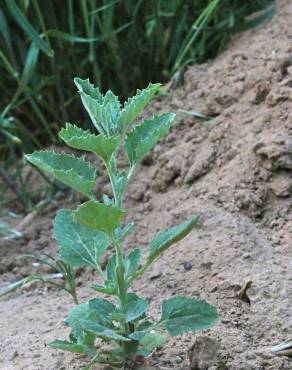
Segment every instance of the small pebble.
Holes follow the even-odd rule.
[[[183,359],[181,356],[176,356],[175,360],[177,364],[178,364],[182,363]]]
[[[186,271],[188,271],[192,269],[192,263],[188,261],[187,261],[183,263],[183,266]]]
[[[150,280],[154,280],[160,278],[162,274],[159,272],[155,272],[157,273],[153,273],[150,277]]]
[[[15,350],[12,354],[9,359],[11,361],[16,357],[18,356],[18,352]]]

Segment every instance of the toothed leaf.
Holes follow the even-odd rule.
[[[87,202],[80,205],[74,213],[77,221],[82,224],[91,228],[105,232],[108,236],[113,236],[114,230],[119,226],[120,222],[124,216],[126,212],[121,211],[117,208],[113,206],[100,203],[94,200],[91,200]]]
[[[95,183],[96,171],[93,166],[82,158],[78,158],[73,155],[62,153],[57,153],[49,151],[39,151],[41,152],[36,152],[26,155],[27,160],[42,170],[46,171],[60,181],[87,196],[91,196]]]
[[[99,337],[108,340],[125,341],[130,341],[130,339],[118,334],[113,330],[107,328],[94,322],[95,321],[80,319],[80,323],[83,329]]]
[[[125,143],[125,147],[131,166],[140,161],[156,144],[169,130],[171,125],[176,116],[172,113],[167,113],[159,116],[155,116],[151,119],[145,120],[131,131],[127,135]]]
[[[96,135],[92,134],[89,130],[84,130],[76,126],[66,122],[66,127],[61,130],[59,134],[60,138],[68,145],[74,148],[87,151],[92,152],[96,154],[102,158],[107,164],[115,151],[119,145],[119,139],[116,137],[108,137],[101,135]]]
[[[187,332],[201,330],[209,328],[218,320],[218,314],[216,308],[205,301],[182,296],[175,296],[163,301],[162,304],[162,313],[160,321],[160,324],[173,336],[179,335]]]
[[[120,116],[120,103],[117,97],[110,91],[107,92],[105,96],[102,96],[98,88],[96,88],[86,80],[75,79],[74,81],[79,90],[82,102],[90,117],[94,125],[98,130],[102,134],[106,136],[112,136],[119,132]]]
[[[141,90],[137,90],[137,94],[133,97],[129,98],[124,105],[124,107],[121,112],[121,126],[124,132],[126,129],[135,119],[143,110],[146,106],[152,99],[162,84],[151,84],[145,89]]]
[[[98,87],[94,87],[94,85],[90,83],[89,79],[83,80],[79,78],[74,78],[74,82],[80,92],[82,92],[88,95],[94,99],[97,100],[98,103],[102,104],[104,99],[103,100],[103,95],[101,94],[99,89]]]
[[[90,266],[94,268],[99,264],[101,258],[109,244],[109,241],[107,237],[103,232],[90,228],[79,223],[74,220],[73,211],[62,209],[58,211],[54,221],[54,235],[58,243],[60,250],[60,258],[73,267]]]
[[[161,232],[151,241],[149,248],[149,255],[147,259],[149,263],[150,262],[154,261],[158,256],[174,244],[178,242],[188,235],[192,230],[198,223],[200,216],[196,213],[190,220],[177,226]]]

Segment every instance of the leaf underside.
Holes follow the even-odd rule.
[[[82,158],[78,158],[73,155],[62,153],[56,153],[52,151],[41,151],[26,155],[27,160],[42,170],[47,172],[58,180],[87,196],[91,196],[95,184],[96,172],[95,168],[89,163]]]
[[[99,263],[101,258],[109,244],[109,241],[107,237],[103,232],[90,228],[79,223],[74,220],[73,211],[62,209],[58,211],[54,221],[54,235],[58,243],[60,250],[60,258],[69,264],[74,267],[89,266],[95,268]]]

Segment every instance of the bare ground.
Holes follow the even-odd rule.
[[[203,224],[186,239],[169,251],[133,287],[151,301],[150,315],[158,315],[161,300],[174,294],[183,294],[202,298],[217,306],[220,313],[220,320],[217,326],[203,333],[186,335],[174,339],[162,350],[156,352],[148,364],[159,369],[188,369],[190,365],[187,353],[198,336],[210,337],[220,344],[219,359],[212,369],[248,370],[261,369],[292,369],[292,359],[272,355],[269,347],[292,336],[292,272],[292,77],[292,2],[278,1],[278,15],[266,25],[237,37],[226,52],[210,63],[189,68],[185,75],[185,84],[167,97],[157,99],[147,112],[178,111],[176,122],[169,136],[159,144],[139,169],[126,199],[126,205],[130,210],[129,215],[136,223],[135,233],[127,241],[127,248],[140,245],[146,254],[147,243],[156,232],[186,219],[197,209],[203,216]],[[68,331],[62,323],[71,304],[70,298],[64,293],[41,285],[33,285],[0,301],[0,370],[44,370],[79,369],[84,362],[82,357],[58,352],[47,347],[47,343],[56,338],[65,338]],[[55,243],[51,236],[52,219],[59,206],[73,208],[77,203],[65,199],[53,202],[24,227],[22,239],[2,242],[0,250],[0,287],[32,272],[37,268],[30,264],[24,266],[16,257],[19,253],[56,252]],[[87,287],[94,278],[89,270],[79,276],[79,294],[82,301],[88,299],[92,293]],[[236,289],[249,280],[253,283],[248,292],[251,305],[238,299]],[[210,121],[201,121],[178,110],[201,111],[214,118]],[[211,368],[202,363],[198,369]],[[99,186],[105,181],[103,176]]]

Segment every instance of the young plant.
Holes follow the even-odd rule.
[[[56,287],[61,290],[65,290],[68,294],[69,293],[74,303],[78,305],[78,299],[77,295],[76,286],[75,272],[71,265],[67,263],[48,254],[44,253],[43,255],[23,255],[19,258],[28,258],[36,261],[42,265],[46,265],[53,269],[56,273],[44,275],[33,274],[26,277],[8,285],[8,286],[0,290],[0,298],[22,287],[35,281],[38,281],[55,286]],[[55,282],[54,280],[58,279],[63,278],[64,283]]]
[[[162,302],[161,316],[158,322],[153,322],[147,319],[148,301],[130,290],[132,282],[143,274],[157,259],[163,252],[186,236],[198,223],[199,217],[197,213],[187,221],[170,229],[160,232],[149,244],[147,256],[142,259],[141,250],[137,248],[131,250],[129,254],[125,255],[122,246],[124,239],[133,230],[133,223],[122,224],[126,213],[123,206],[123,198],[127,187],[139,162],[169,130],[175,117],[174,113],[167,113],[144,120],[134,126],[135,120],[159,89],[160,84],[150,84],[146,89],[137,91],[137,95],[127,100],[122,109],[118,99],[110,90],[104,95],[87,80],[76,78],[75,83],[79,91],[82,102],[98,132],[94,134],[68,123],[59,133],[60,138],[70,147],[94,153],[103,160],[112,187],[113,197],[104,194],[103,201],[97,200],[94,194],[96,171],[94,167],[82,157],[48,151],[36,152],[26,157],[30,162],[86,196],[88,200],[73,211],[65,209],[59,210],[54,221],[54,235],[60,247],[60,259],[74,267],[89,266],[94,268],[102,280],[101,284],[91,284],[92,289],[111,297],[107,299],[97,297],[71,308],[65,321],[72,329],[68,340],[57,340],[50,343],[51,347],[67,351],[87,354],[92,359],[84,369],[89,369],[94,362],[106,363],[116,368],[124,368],[136,360],[147,356],[156,348],[162,347],[170,337],[193,331],[209,328],[216,322],[218,315],[215,307],[202,300],[181,296],[173,296]],[[111,244],[115,250],[104,271],[99,262],[105,251]],[[124,151],[128,159],[129,165],[127,170],[119,170],[117,160],[120,150]],[[94,342],[98,338],[105,342],[103,349],[98,353]]]

